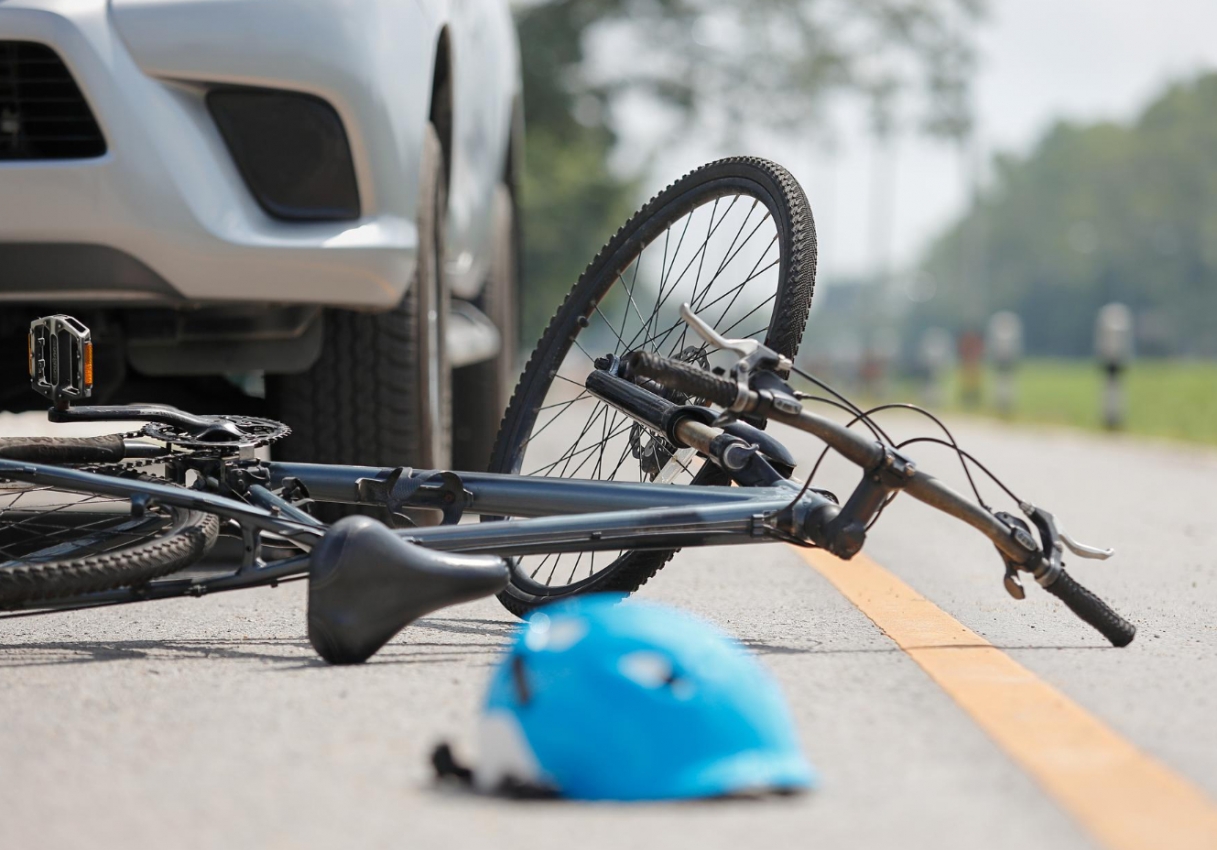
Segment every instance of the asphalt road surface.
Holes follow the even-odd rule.
[[[1118,845],[1066,806],[909,654],[791,547],[772,545],[685,552],[642,590],[645,597],[686,607],[719,623],[759,654],[786,688],[808,755],[824,778],[820,790],[794,799],[633,806],[505,802],[436,790],[426,759],[435,742],[448,739],[469,755],[475,716],[487,675],[516,622],[493,600],[454,608],[415,624],[365,666],[331,669],[316,659],[305,638],[304,585],[0,622],[0,847],[183,848],[289,847],[702,848],[1082,848]],[[1053,599],[1033,586],[1020,604],[1006,597],[996,552],[975,532],[912,501],[897,500],[871,535],[866,554],[933,603],[925,607],[974,631],[1176,780],[1199,790],[1202,810],[1217,798],[1217,543],[1209,483],[1217,473],[1217,453],[1190,447],[971,423],[958,428],[960,441],[1004,475],[1017,492],[1055,512],[1074,537],[1118,548],[1113,561],[1071,564],[1075,574],[1140,626],[1130,648],[1115,651]],[[947,451],[915,450],[921,467],[960,480]],[[837,465],[826,474],[845,493],[855,474]],[[1160,848],[1176,847],[1169,818],[1163,818]],[[790,441],[810,457],[812,441]],[[895,429],[910,435],[912,422],[901,419]],[[1013,745],[1035,747],[1031,734]]]

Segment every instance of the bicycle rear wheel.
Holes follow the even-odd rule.
[[[219,530],[219,522],[215,515],[153,504],[134,510],[130,499],[0,479],[0,607],[13,607],[22,604],[136,585],[190,566],[213,546]]]
[[[801,187],[784,168],[757,158],[733,158],[712,163],[686,175],[653,198],[614,236],[583,273],[551,321],[527,364],[501,426],[489,470],[495,473],[697,484],[728,483],[716,466],[704,465],[691,450],[681,450],[584,391],[583,382],[598,357],[648,350],[710,368],[731,365],[732,355],[709,348],[681,322],[678,311],[683,301],[722,335],[761,339],[775,351],[793,358],[803,335],[814,288],[817,243],[811,211]],[[498,598],[517,616],[557,599],[590,592],[634,592],[667,563],[674,551],[635,551],[520,558],[512,565],[510,585]]]

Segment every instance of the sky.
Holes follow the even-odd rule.
[[[977,130],[972,162],[987,163],[994,152],[1026,154],[1056,119],[1084,122],[1133,119],[1168,83],[1217,66],[1217,1],[1205,0],[990,0],[990,9],[978,32],[979,67],[973,83]],[[866,133],[860,110],[839,111],[837,152],[830,156],[817,146],[775,136],[750,140],[750,152],[774,159],[789,168],[806,188],[815,216],[820,244],[820,280],[868,274],[887,268],[896,275],[912,266],[931,239],[963,211],[973,175],[978,173],[956,149],[941,142],[904,135],[886,153],[876,152]],[[700,150],[694,144],[657,158],[649,188],[656,189],[700,162],[723,152]],[[886,223],[872,214],[876,208],[887,210]]]

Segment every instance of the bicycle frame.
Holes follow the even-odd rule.
[[[835,503],[780,476],[758,452],[758,443],[793,467],[784,447],[760,431],[749,432],[755,444],[708,424],[716,415],[706,408],[676,404],[616,376],[612,371],[596,370],[586,379],[587,390],[658,433],[666,433],[674,444],[696,446],[709,462],[723,463],[730,449],[749,445],[731,476],[745,487],[676,485],[663,483],[603,481],[496,474],[224,459],[212,461],[208,474],[244,497],[247,502],[195,489],[99,475],[64,468],[0,460],[0,476],[128,498],[134,507],[151,499],[176,508],[206,510],[241,526],[246,551],[241,567],[232,574],[209,578],[160,580],[148,586],[28,604],[35,609],[135,601],[263,585],[306,575],[310,569],[306,555],[264,565],[260,556],[261,533],[272,533],[307,551],[325,531],[324,525],[273,491],[280,490],[313,500],[382,508],[399,515],[408,510],[440,510],[444,525],[399,529],[397,533],[409,541],[442,551],[495,554],[505,557],[619,550],[671,550],[688,546],[754,543],[769,540],[806,542],[818,511]],[[186,482],[186,468],[170,462],[169,470],[180,486]],[[467,512],[499,521],[458,523]]]
[[[897,493],[903,492],[971,525],[990,539],[1006,563],[1004,586],[1018,600],[1026,594],[1017,573],[1024,571],[1117,646],[1128,645],[1137,629],[1064,571],[1062,558],[1065,548],[1082,557],[1106,558],[1111,552],[1081,545],[1057,528],[1052,514],[1026,502],[1018,506],[1041,535],[1038,543],[1024,520],[974,504],[920,469],[898,449],[805,410],[779,375],[790,364],[755,341],[718,338],[685,304],[681,315],[707,342],[742,355],[730,378],[646,352],[600,358],[584,382],[585,391],[629,416],[673,447],[694,449],[741,487],[697,486],[311,464],[265,463],[251,459],[252,449],[233,458],[189,455],[166,459],[166,468],[177,486],[105,476],[52,466],[0,460],[0,477],[129,499],[133,516],[140,516],[151,501],[184,509],[208,511],[240,526],[245,551],[239,569],[217,577],[164,579],[143,586],[21,606],[42,609],[95,606],[258,586],[310,575],[315,566],[308,554],[265,563],[261,557],[264,532],[307,552],[328,528],[292,503],[305,499],[380,507],[399,517],[412,510],[438,510],[444,525],[403,529],[396,532],[411,543],[444,551],[505,557],[618,550],[670,550],[691,546],[781,541],[820,546],[847,560],[861,550],[870,524]],[[780,421],[812,434],[862,469],[863,477],[843,506],[828,494],[790,481],[795,462],[780,442],[734,416]],[[75,418],[128,418],[134,409],[77,408]],[[728,413],[721,415],[706,406],[673,403],[672,398],[710,401]],[[498,521],[460,524],[467,512]],[[195,489],[184,488],[190,469],[201,476]],[[355,659],[361,654],[349,647],[333,657]],[[74,414],[59,404],[57,418]]]
[[[405,508],[434,508],[443,491],[427,489],[429,483],[458,480],[470,513],[495,516],[507,513],[530,518],[397,529],[401,537],[437,550],[510,556],[631,549],[674,549],[686,546],[739,544],[796,540],[819,507],[833,504],[813,489],[800,496],[798,486],[787,481],[772,487],[734,487],[588,481],[493,474],[310,464],[243,462],[237,468],[266,474],[270,487],[302,486],[312,497],[332,501],[385,506],[364,497],[389,481],[402,493],[421,494],[418,499],[399,502]],[[308,554],[262,564],[254,530],[280,536],[306,552],[325,533],[325,526],[257,483],[246,492],[251,504],[203,491],[152,482],[112,477],[55,466],[0,460],[0,477],[127,498],[138,504],[149,500],[184,509],[205,510],[238,523],[245,534],[247,558],[240,568],[222,576],[162,579],[146,586],[29,603],[22,608],[59,609],[152,600],[274,584],[309,574]]]
[[[260,556],[264,531],[307,552],[328,528],[290,502],[301,497],[382,507],[397,515],[412,509],[440,510],[445,525],[401,529],[396,533],[412,543],[448,552],[493,554],[505,557],[613,550],[670,550],[683,547],[781,541],[820,546],[848,560],[862,548],[868,526],[891,497],[902,491],[973,526],[991,540],[1006,562],[1005,588],[1017,599],[1024,596],[1016,571],[1024,571],[1117,646],[1128,645],[1137,629],[1062,569],[1063,549],[1085,557],[1105,558],[1111,552],[1081,545],[1058,530],[1051,514],[1027,503],[1019,506],[1042,535],[1038,544],[1023,520],[973,504],[920,469],[896,449],[804,410],[789,394],[739,384],[690,368],[686,362],[642,359],[646,370],[686,377],[692,393],[744,414],[759,413],[813,434],[863,469],[863,478],[843,506],[826,493],[795,484],[775,468],[794,469],[782,445],[753,428],[752,442],[713,424],[719,421],[707,407],[673,404],[607,370],[590,374],[586,389],[666,437],[674,446],[694,448],[743,487],[729,487],[613,482],[395,468],[293,464],[210,458],[169,459],[167,466],[177,486],[115,477],[20,461],[0,460],[0,478],[126,498],[137,516],[153,501],[182,509],[206,511],[239,524],[245,547],[241,567],[218,577],[167,578],[138,587],[19,605],[31,609],[82,608],[260,586],[308,576],[313,566],[308,553],[265,564]],[[202,476],[203,487],[218,487],[249,501],[185,487],[187,464]],[[498,521],[460,524],[464,513],[480,514]]]
[[[487,552],[507,556],[621,549],[670,549],[685,546],[755,542],[765,536],[765,517],[789,514],[781,523],[792,534],[796,517],[828,501],[812,491],[791,508],[799,489],[788,481],[772,487],[749,488],[593,481],[456,472],[467,495],[469,512],[496,517],[505,514],[528,518],[476,524],[443,525],[399,530],[401,536],[432,548],[470,553]],[[356,498],[359,482],[386,481],[399,470],[302,464],[269,464],[273,484],[279,487],[289,478],[301,482],[312,496],[329,501],[361,502]],[[446,473],[423,470],[396,478],[398,487],[424,493],[425,484]],[[436,507],[433,493],[402,505],[413,508]]]

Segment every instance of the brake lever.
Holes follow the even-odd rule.
[[[1030,518],[1034,521],[1037,515],[1047,517],[1056,538],[1075,555],[1082,558],[1097,560],[1106,560],[1114,555],[1115,549],[1097,547],[1084,544],[1072,538],[1068,533],[1056,526],[1055,519],[1045,511],[1023,502],[1019,508]]]
[[[1094,547],[1079,543],[1057,527],[1055,519],[1051,513],[1027,503],[1020,503],[1019,507],[1039,533],[1040,545],[1036,546],[1027,523],[1020,518],[1004,512],[998,512],[995,516],[1009,527],[1014,538],[1029,553],[1039,548],[1039,557],[1031,565],[1018,563],[1002,556],[1006,563],[1005,588],[1012,597],[1021,600],[1026,595],[1018,575],[1019,570],[1029,570],[1041,585],[1047,587],[1055,581],[1063,567],[1063,552],[1065,548],[1079,557],[1091,559],[1105,560],[1114,554],[1114,550]]]
[[[1112,548],[1099,548],[1080,543],[1072,538],[1064,531],[1060,529],[1059,534],[1061,540],[1072,553],[1082,558],[1098,560],[1105,560],[1111,557],[1116,551]]]
[[[750,338],[735,339],[724,337],[693,312],[688,302],[681,304],[679,312],[684,322],[707,343],[719,349],[736,353],[740,359],[731,367],[730,372],[741,391],[738,396],[737,405],[741,405],[746,401],[751,371],[757,369],[766,369],[788,374],[793,366],[792,360],[779,354],[758,341]],[[737,413],[743,410],[733,405],[730,410]]]
[[[721,335],[693,312],[689,304],[685,302],[680,307],[679,311],[682,318],[703,340],[717,348],[734,352],[739,355],[740,360],[732,369],[733,373],[742,368],[748,371],[760,365],[785,371],[789,371],[793,364],[791,360],[779,354],[758,341],[750,338],[727,338]]]

